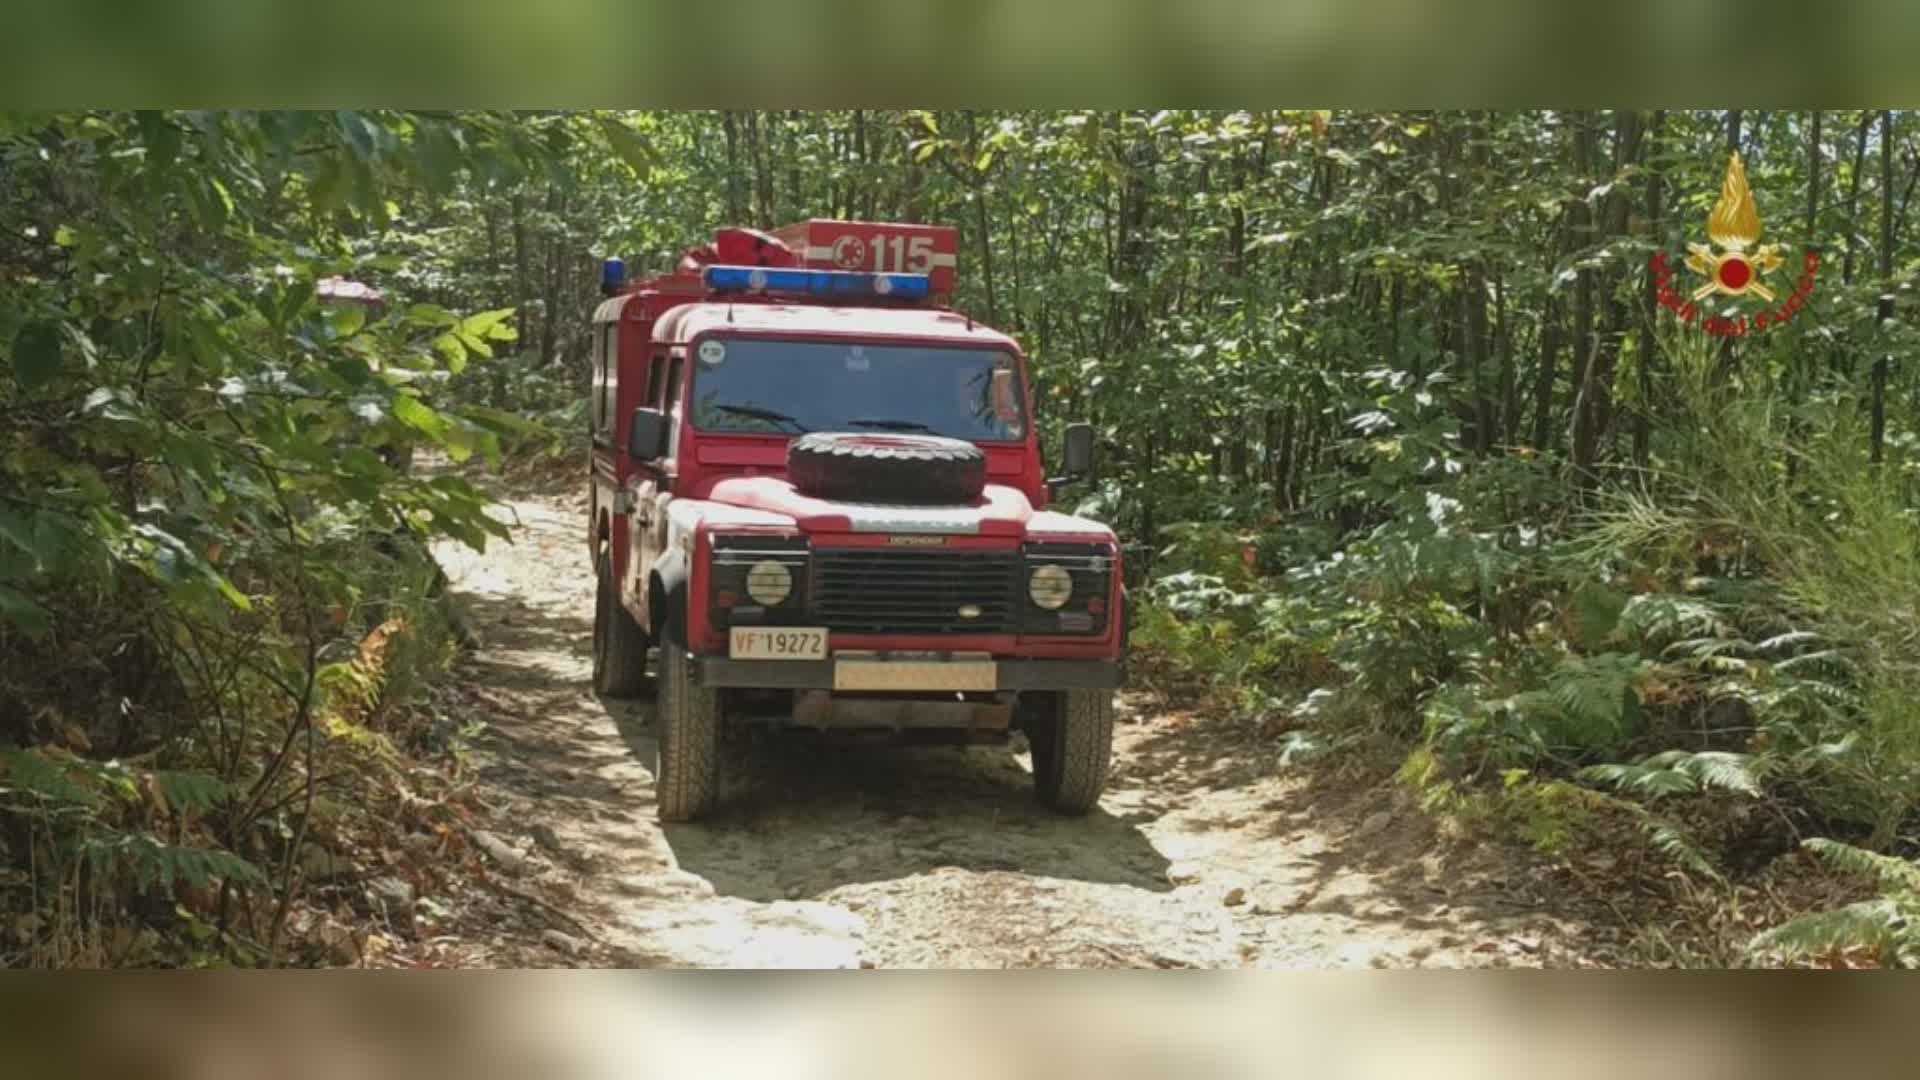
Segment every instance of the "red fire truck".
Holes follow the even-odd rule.
[[[1016,341],[950,308],[958,236],[952,227],[814,220],[772,232],[724,228],[669,273],[629,283],[618,259],[606,260],[605,300],[593,316],[590,545],[598,583],[593,650],[595,691],[614,698],[640,694],[658,679],[657,809],[662,820],[693,820],[716,804],[723,730],[749,722],[890,733],[915,740],[1000,741],[1021,729],[1030,743],[1037,796],[1058,812],[1082,814],[1095,804],[1109,771],[1113,692],[1121,680],[1127,620],[1116,537],[1107,526],[1049,509],[1055,487],[1090,473],[1095,440],[1084,423],[1066,427],[1061,476],[1045,475],[1024,357]],[[657,676],[648,676],[648,650],[657,648]]]

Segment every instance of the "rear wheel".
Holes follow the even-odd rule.
[[[1111,692],[1105,690],[1069,690],[1050,693],[1030,714],[1028,733],[1036,794],[1043,804],[1058,812],[1071,815],[1085,814],[1096,805],[1109,773],[1111,759],[1113,704]]]
[[[655,782],[659,820],[668,822],[693,821],[710,811],[718,799],[720,771],[719,737],[722,714],[718,690],[696,685],[693,658],[683,647],[669,640],[661,646],[658,703],[659,730]]]
[[[598,577],[593,638],[593,683],[596,693],[609,697],[628,698],[639,696],[647,687],[645,664],[649,642],[646,633],[620,602],[617,583],[613,579],[610,555],[603,551],[598,560]]]

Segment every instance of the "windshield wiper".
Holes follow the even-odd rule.
[[[934,429],[927,425],[916,421],[884,418],[860,418],[847,421],[848,426],[876,428],[890,431],[931,433]]]
[[[804,433],[809,430],[794,417],[778,411],[755,406],[721,403],[711,406],[717,410],[731,414],[744,416],[774,423],[783,423],[791,425],[797,432]]]

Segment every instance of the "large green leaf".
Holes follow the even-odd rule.
[[[45,321],[31,321],[22,326],[16,333],[12,345],[13,371],[21,385],[30,388],[39,386],[49,381],[60,372],[63,354],[61,329],[57,323]]]
[[[406,394],[394,396],[390,404],[393,415],[404,424],[439,443],[444,442],[449,430],[449,420],[417,398]]]

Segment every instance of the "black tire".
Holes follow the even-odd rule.
[[[647,634],[620,602],[617,585],[613,582],[610,555],[603,551],[598,560],[595,617],[593,635],[593,684],[596,694],[614,698],[632,698],[642,695],[647,688],[646,661],[649,644]]]
[[[1042,803],[1059,813],[1076,816],[1085,814],[1097,804],[1110,770],[1112,751],[1113,702],[1111,692],[1104,690],[1069,690],[1050,693],[1030,715],[1027,732],[1032,758],[1035,792]]]
[[[718,690],[703,688],[694,681],[694,658],[682,647],[668,640],[660,649],[658,712],[658,752],[654,771],[658,819],[664,822],[693,821],[705,815],[716,804],[720,786],[720,753],[719,738],[722,715]]]
[[[813,432],[795,439],[788,446],[788,477],[805,494],[840,500],[902,504],[943,505],[971,503],[978,498],[986,483],[986,458],[977,446],[962,440],[922,435]]]

